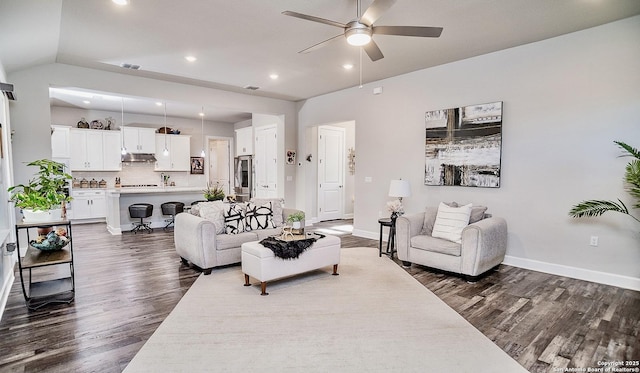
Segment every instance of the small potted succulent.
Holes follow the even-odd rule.
[[[293,229],[299,229],[301,228],[301,224],[305,217],[305,216],[304,212],[300,211],[299,212],[295,212],[291,214],[287,217],[287,222],[291,222]]]
[[[65,192],[65,187],[67,183],[72,177],[64,171],[64,165],[54,161],[46,159],[40,159],[27,164],[30,166],[36,166],[40,168],[35,177],[26,184],[19,184],[8,188],[8,192],[11,193],[10,201],[14,202],[16,207],[22,209],[25,222],[40,222],[53,221],[62,219],[62,212],[65,204],[72,199]]]

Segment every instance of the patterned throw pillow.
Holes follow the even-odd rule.
[[[225,228],[226,234],[236,234],[241,233],[245,231],[245,226],[244,209],[242,205],[238,204],[232,204],[227,206],[224,210],[224,214]]]
[[[276,226],[273,219],[273,212],[272,203],[270,202],[261,205],[257,205],[251,202],[247,203],[245,218],[245,229],[248,231],[252,230],[261,229],[275,228]]]
[[[432,237],[444,239],[458,243],[461,243],[461,238],[462,230],[469,224],[469,220],[472,208],[472,204],[459,207],[451,207],[441,202],[439,206],[435,222],[432,233]]]
[[[283,215],[283,209],[284,199],[280,198],[252,198],[250,202],[256,205],[264,205],[269,202],[271,202],[272,215],[273,221],[276,227],[280,227],[284,226]]]

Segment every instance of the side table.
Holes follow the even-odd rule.
[[[71,240],[71,222],[67,220],[62,220],[53,222],[39,223],[30,223],[20,222],[15,226],[16,234],[16,245],[20,247],[19,230],[26,230],[28,248],[23,258],[18,254],[18,265],[23,294],[28,308],[34,310],[50,303],[70,303],[74,300],[75,294],[74,264],[73,251],[73,239],[63,248],[56,251],[41,251],[29,245],[30,239],[30,230],[40,227],[54,227],[61,226],[66,227],[68,236]],[[32,272],[38,269],[58,265],[68,266],[68,275],[64,275],[51,279],[37,281],[33,281]],[[26,276],[23,272],[27,272],[28,278]]]
[[[384,254],[389,256],[393,260],[393,254],[396,252],[395,247],[395,219],[387,218],[380,218],[378,221],[380,225],[379,251],[379,257],[381,257],[383,253],[382,248],[383,236],[383,227],[389,227],[389,231],[386,250]]]

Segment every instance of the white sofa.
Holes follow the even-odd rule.
[[[469,225],[463,229],[461,243],[454,242],[431,236],[438,209],[434,207],[427,207],[424,212],[404,215],[396,219],[396,241],[398,257],[406,267],[413,263],[461,275],[469,281],[477,281],[480,276],[498,265],[504,260],[507,244],[507,223],[503,218],[495,217],[484,213],[487,207],[480,207]]]
[[[238,263],[241,261],[241,247],[243,243],[261,240],[265,237],[282,233],[282,222],[286,222],[287,216],[300,210],[281,208],[281,219],[277,219],[279,227],[267,229],[260,229],[234,234],[218,233],[221,229],[211,220],[185,212],[175,215],[174,243],[177,252],[184,264],[190,264],[202,270],[206,276],[210,274],[213,268],[226,265]]]

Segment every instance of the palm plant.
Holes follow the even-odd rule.
[[[573,206],[569,215],[575,218],[586,217],[593,217],[601,215],[608,211],[612,211],[622,213],[628,215],[640,223],[640,219],[632,215],[626,205],[618,198],[618,202],[605,200],[587,200]],[[637,200],[632,208],[640,209],[640,151],[621,141],[613,141],[626,152],[623,156],[628,156],[635,157],[626,165],[624,178],[626,185],[626,190]]]

